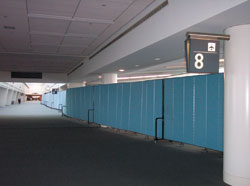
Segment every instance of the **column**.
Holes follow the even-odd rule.
[[[6,106],[7,98],[8,90],[9,89],[0,87],[0,107],[5,107]]]
[[[11,103],[13,95],[13,90],[9,89],[8,90],[7,101],[6,105],[11,105]]]
[[[13,101],[15,105],[17,101],[17,92],[15,90],[12,97],[12,103]]]
[[[106,73],[102,75],[102,80],[103,84],[108,84],[117,83],[117,74],[115,73]]]
[[[225,41],[225,71],[224,104],[224,157],[223,178],[226,183],[235,186],[250,186],[250,25],[241,25],[228,28],[225,33],[231,35],[230,41]]]

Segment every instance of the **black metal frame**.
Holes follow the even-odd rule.
[[[154,140],[157,141],[155,140],[159,140],[157,136],[157,132],[158,134],[157,129],[158,128],[157,125],[158,127],[157,121],[159,120],[163,120],[162,125],[162,138],[161,138],[163,141],[164,137],[164,118],[160,117],[159,117],[155,119],[155,136]]]
[[[90,123],[89,118],[90,111],[93,111],[93,123],[94,121],[94,109],[88,109],[88,125]]]
[[[158,120],[162,120],[162,136],[161,140],[164,140],[164,105],[165,99],[164,99],[165,97],[164,92],[165,92],[164,88],[165,90],[164,82],[165,82],[163,78],[162,81],[162,117],[159,117],[155,118],[155,139],[154,137],[155,143],[158,139],[159,140],[157,136],[157,130],[158,126],[157,128],[158,123],[157,122]]]

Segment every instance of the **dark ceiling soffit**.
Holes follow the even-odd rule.
[[[168,5],[168,0],[165,1],[154,9],[141,19],[118,36],[115,38],[110,42],[95,53],[91,56],[90,55],[89,59],[95,58],[94,57],[108,47],[115,42],[128,33],[144,22],[155,14],[163,8]]]
[[[74,69],[70,71],[67,75],[69,76],[71,74],[83,65],[85,63],[81,63],[78,65],[74,68],[72,68]]]

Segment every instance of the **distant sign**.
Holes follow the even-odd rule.
[[[191,39],[187,39],[186,42],[186,54],[187,68],[187,72],[192,73],[218,73],[219,69],[219,40],[213,40]]]
[[[57,89],[52,89],[52,94],[57,94]]]

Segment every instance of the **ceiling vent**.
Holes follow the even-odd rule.
[[[4,26],[4,30],[5,29],[15,30],[15,27],[13,26]]]

